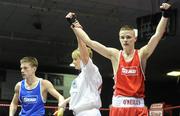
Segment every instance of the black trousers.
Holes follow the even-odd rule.
[[[68,109],[67,108],[64,112],[64,116],[74,116],[73,113],[73,111]]]

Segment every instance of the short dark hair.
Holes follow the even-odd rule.
[[[125,30],[133,30],[134,28],[134,27],[129,25],[125,25],[121,27],[120,30],[120,31]]]

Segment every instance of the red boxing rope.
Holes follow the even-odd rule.
[[[180,108],[180,106],[173,106],[171,107],[162,108],[166,111],[167,110],[176,109]],[[45,108],[50,109],[57,109],[59,107],[55,106],[45,106]],[[11,105],[9,104],[0,104],[0,107],[9,107]],[[108,111],[110,109],[108,108],[100,108],[100,110],[104,111]],[[18,105],[18,107],[21,107],[21,105]],[[65,108],[68,109],[68,107]]]
[[[45,108],[50,109],[57,109],[59,107],[55,106],[45,106]],[[0,107],[9,107],[11,105],[9,104],[0,104]],[[107,111],[110,109],[108,108],[100,108],[100,110]],[[18,105],[18,107],[21,107],[21,105]],[[68,109],[68,107],[65,108]]]

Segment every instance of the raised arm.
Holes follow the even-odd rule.
[[[96,41],[90,39],[90,38],[87,34],[81,27],[82,27],[78,21],[76,20],[77,21],[72,21],[72,26],[73,24],[72,28],[77,38],[81,39],[84,43],[100,54],[105,57],[109,59],[111,59],[114,54],[114,51],[119,51],[113,48],[109,48]],[[71,12],[67,14],[66,18],[68,19],[72,19],[75,14]]]
[[[9,116],[14,116],[16,112],[18,105],[19,89],[20,87],[20,82],[18,82],[15,87],[14,91],[15,91],[14,95],[9,108]]]
[[[148,59],[151,55],[157,46],[157,45],[163,36],[166,29],[167,24],[168,20],[168,17],[166,13],[168,12],[171,6],[171,5],[167,3],[163,3],[160,7],[163,12],[162,14],[163,14],[157,27],[156,30],[155,34],[151,37],[147,45],[146,45],[140,49],[140,52],[143,57],[144,55],[144,58]],[[165,15],[164,13],[165,11]]]
[[[77,37],[78,45],[78,46],[80,52],[80,56],[83,63],[83,64],[87,64],[89,59],[89,54],[88,49],[86,45],[82,40]]]

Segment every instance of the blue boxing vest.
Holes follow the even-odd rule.
[[[20,111],[19,116],[44,116],[45,114],[45,110],[44,105],[45,101],[43,99],[41,92],[41,81],[40,79],[36,87],[30,90],[29,91],[26,87],[25,89],[25,80],[23,80],[22,79],[21,84],[19,95],[19,100],[21,104],[21,113]]]

